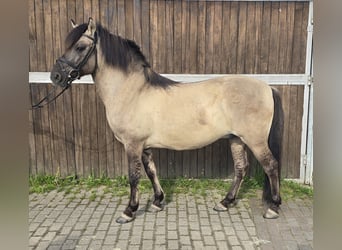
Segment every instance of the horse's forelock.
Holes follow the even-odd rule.
[[[84,24],[79,25],[73,29],[71,31],[66,38],[65,43],[65,45],[66,49],[70,49],[81,37],[83,33],[87,30],[88,25],[86,23],[82,23]]]

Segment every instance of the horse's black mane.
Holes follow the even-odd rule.
[[[118,67],[125,72],[128,72],[129,66],[133,63],[140,64],[143,68],[145,77],[147,82],[154,86],[157,86],[165,88],[171,85],[177,84],[178,83],[162,76],[155,72],[151,69],[150,65],[141,51],[139,46],[133,41],[128,39],[125,39],[117,35],[111,34],[107,29],[103,27],[99,24],[97,24],[96,33],[100,41],[101,51],[105,58],[106,63],[113,66]],[[71,48],[80,38],[87,29],[88,25],[86,23],[79,25],[70,32],[67,37],[65,43],[67,49]]]

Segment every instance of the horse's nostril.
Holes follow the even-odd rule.
[[[53,72],[52,79],[52,80],[57,82],[61,80],[62,77],[60,76],[62,75],[57,72],[55,72],[54,74]]]

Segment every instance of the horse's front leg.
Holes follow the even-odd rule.
[[[157,176],[155,164],[152,157],[152,151],[149,149],[147,149],[143,151],[142,158],[143,163],[146,173],[150,180],[152,184],[154,192],[154,200],[151,206],[150,211],[154,212],[158,212],[162,210],[163,208],[162,201],[163,203],[164,197],[164,192],[162,189]]]
[[[125,144],[125,148],[128,159],[129,169],[130,198],[128,205],[120,217],[115,221],[121,224],[130,222],[130,221],[134,220],[135,216],[135,212],[137,211],[139,204],[139,197],[138,188],[139,180],[141,176],[142,156],[142,147],[138,146],[126,146]]]

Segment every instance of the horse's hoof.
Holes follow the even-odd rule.
[[[226,211],[229,209],[223,205],[224,204],[219,203],[218,204],[217,203],[213,209],[218,212],[221,212]]]
[[[279,217],[279,214],[275,211],[269,208],[268,208],[266,212],[264,213],[263,217],[266,219],[275,219]]]
[[[151,204],[150,208],[147,210],[152,213],[156,213],[162,211],[163,209],[163,205],[160,205],[160,207],[156,205],[152,204]]]
[[[130,217],[126,215],[123,213],[120,217],[116,219],[116,222],[120,224],[123,224],[128,223],[134,220],[135,219],[134,215],[133,217]]]

